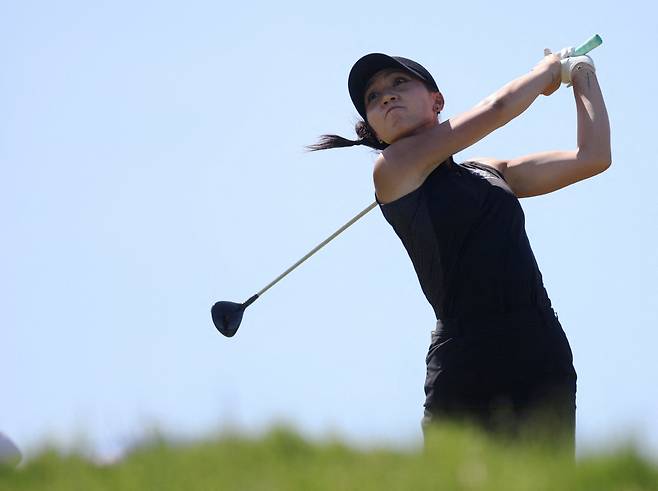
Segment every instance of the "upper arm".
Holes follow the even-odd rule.
[[[430,174],[435,167],[452,155],[470,146],[504,124],[502,117],[502,110],[499,102],[487,99],[471,109],[459,115],[416,135],[404,137],[387,147],[380,156],[381,168],[394,174],[396,178],[402,176],[408,179],[415,179],[422,182],[426,176]]]
[[[549,151],[530,154],[507,160],[487,158],[476,158],[472,160],[491,165],[502,173],[505,179],[517,197],[528,197],[546,194],[601,173],[610,166],[610,162],[587,159],[575,150],[569,151]]]

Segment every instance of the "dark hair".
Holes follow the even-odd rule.
[[[355,131],[359,137],[359,140],[350,140],[338,135],[330,134],[321,135],[317,143],[305,146],[308,152],[333,148],[346,147],[358,145],[363,145],[378,150],[382,150],[390,145],[379,141],[375,135],[374,131],[367,122],[363,120],[359,120],[355,126]]]

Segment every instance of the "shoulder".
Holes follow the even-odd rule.
[[[413,169],[390,160],[387,160],[383,153],[376,158],[373,169],[373,179],[376,196],[381,204],[385,204],[394,201],[407,194],[415,190],[423,184],[423,176],[419,176]]]

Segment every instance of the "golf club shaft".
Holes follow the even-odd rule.
[[[251,303],[271,287],[292,271],[307,259],[346,229],[376,206],[377,206],[377,202],[375,201],[358,214],[308,253],[279,276],[246,302]]]
[[[266,291],[288,274],[301,264],[343,231],[359,219],[377,205],[377,202],[375,201],[317,246],[261,290],[250,298],[244,303],[245,307],[252,303]],[[601,44],[602,40],[598,34],[596,34],[582,44],[575,50],[578,55],[587,53]]]

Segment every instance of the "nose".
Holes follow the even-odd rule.
[[[397,96],[396,94],[391,92],[388,92],[383,94],[382,101],[385,105],[386,104],[392,101],[397,100]]]

